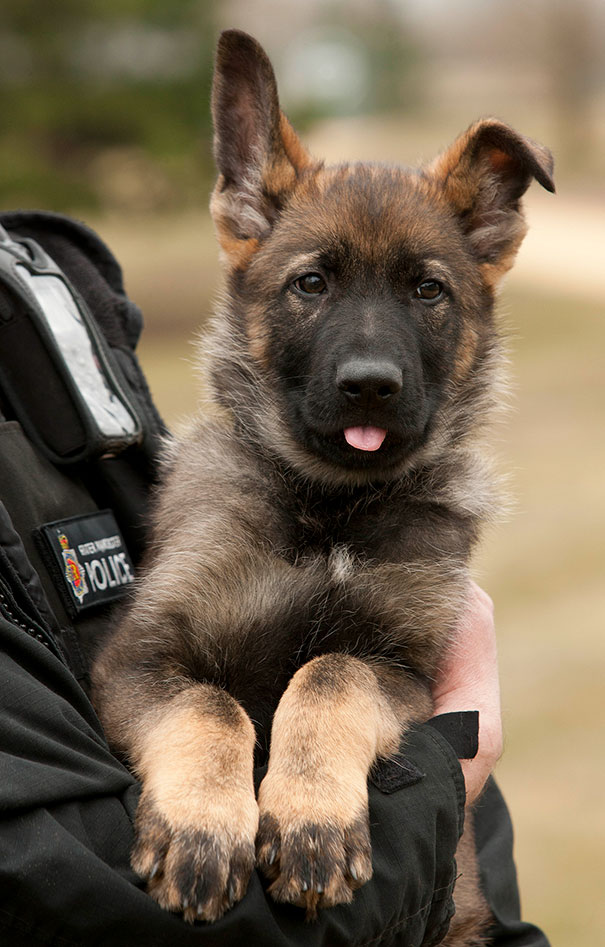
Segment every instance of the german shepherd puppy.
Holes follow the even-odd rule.
[[[187,436],[168,447],[149,560],[133,603],[100,656],[94,671],[94,697],[110,740],[128,759],[143,783],[132,863],[160,904],[190,920],[215,920],[243,896],[255,863],[270,878],[273,898],[314,910],[347,901],[372,874],[366,780],[374,761],[396,753],[410,723],[431,716],[430,688],[452,636],[467,591],[469,555],[494,504],[490,472],[481,452],[480,435],[496,393],[501,356],[492,310],[497,283],[510,266],[526,229],[519,202],[533,178],[553,192],[550,153],[493,118],[477,122],[434,162],[419,171],[364,163],[326,167],[307,153],[280,108],[272,65],[256,41],[239,31],[227,31],[219,41],[212,101],[218,171],[211,207],[226,268],[226,292],[210,344],[213,399],[223,412],[197,420]],[[478,944],[483,910],[475,902],[470,922],[458,913],[447,943]],[[253,784],[254,745],[269,767],[256,799]]]

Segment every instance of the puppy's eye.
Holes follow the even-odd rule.
[[[326,291],[327,287],[325,280],[319,273],[311,272],[300,277],[294,281],[293,285],[302,295],[318,295]]]
[[[420,299],[426,302],[437,302],[443,296],[444,288],[440,282],[435,280],[426,280],[419,284],[415,291],[415,296]]]

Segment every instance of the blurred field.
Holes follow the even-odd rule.
[[[514,510],[510,518],[489,536],[477,563],[477,576],[496,601],[507,750],[497,772],[513,813],[517,839],[517,856],[525,916],[546,929],[554,947],[595,947],[603,938],[605,911],[601,882],[605,836],[602,747],[605,590],[604,410],[605,406],[604,364],[605,326],[602,301],[603,271],[596,260],[597,244],[585,236],[598,219],[598,209],[561,198],[561,219],[539,194],[532,196],[530,216],[534,230],[499,306],[513,339],[511,345],[514,410],[495,434],[502,469],[511,473]],[[124,265],[128,290],[146,314],[147,330],[139,351],[160,409],[171,426],[194,408],[196,387],[192,369],[194,325],[207,317],[219,274],[211,227],[206,217],[191,215],[169,218],[120,220],[107,218],[95,224]],[[541,240],[549,249],[547,258],[539,249]],[[581,221],[575,231],[569,220]]]
[[[220,29],[238,25],[260,38],[276,67],[282,104],[314,153],[330,160],[376,160],[415,165],[430,158],[478,116],[494,114],[552,148],[556,157],[557,198],[533,185],[527,199],[530,230],[499,307],[511,336],[512,411],[494,436],[503,471],[511,473],[512,514],[486,540],[476,563],[477,576],[496,601],[507,746],[498,774],[513,813],[525,917],[544,927],[554,947],[595,947],[605,942],[605,901],[602,890],[605,838],[603,736],[605,649],[605,436],[605,278],[603,228],[605,217],[605,4],[600,0],[457,0],[314,0],[306,5],[294,0],[138,0],[135,4],[57,0],[52,4],[4,0],[0,25],[0,190],[3,208],[35,206],[84,214],[123,264],[128,292],[143,310],[147,327],[139,351],[160,411],[173,429],[196,404],[192,338],[211,310],[220,272],[211,224],[203,209],[211,169],[208,97],[214,43]]]

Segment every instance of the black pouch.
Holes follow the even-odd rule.
[[[30,238],[14,239],[0,225],[0,387],[13,412],[32,441],[55,463],[77,462],[117,453],[142,440],[142,425],[119,368],[83,299],[54,261],[38,243]]]

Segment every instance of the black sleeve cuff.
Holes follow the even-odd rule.
[[[479,711],[463,711],[441,714],[430,719],[428,723],[442,734],[450,744],[459,759],[474,759],[478,751],[479,741]]]

